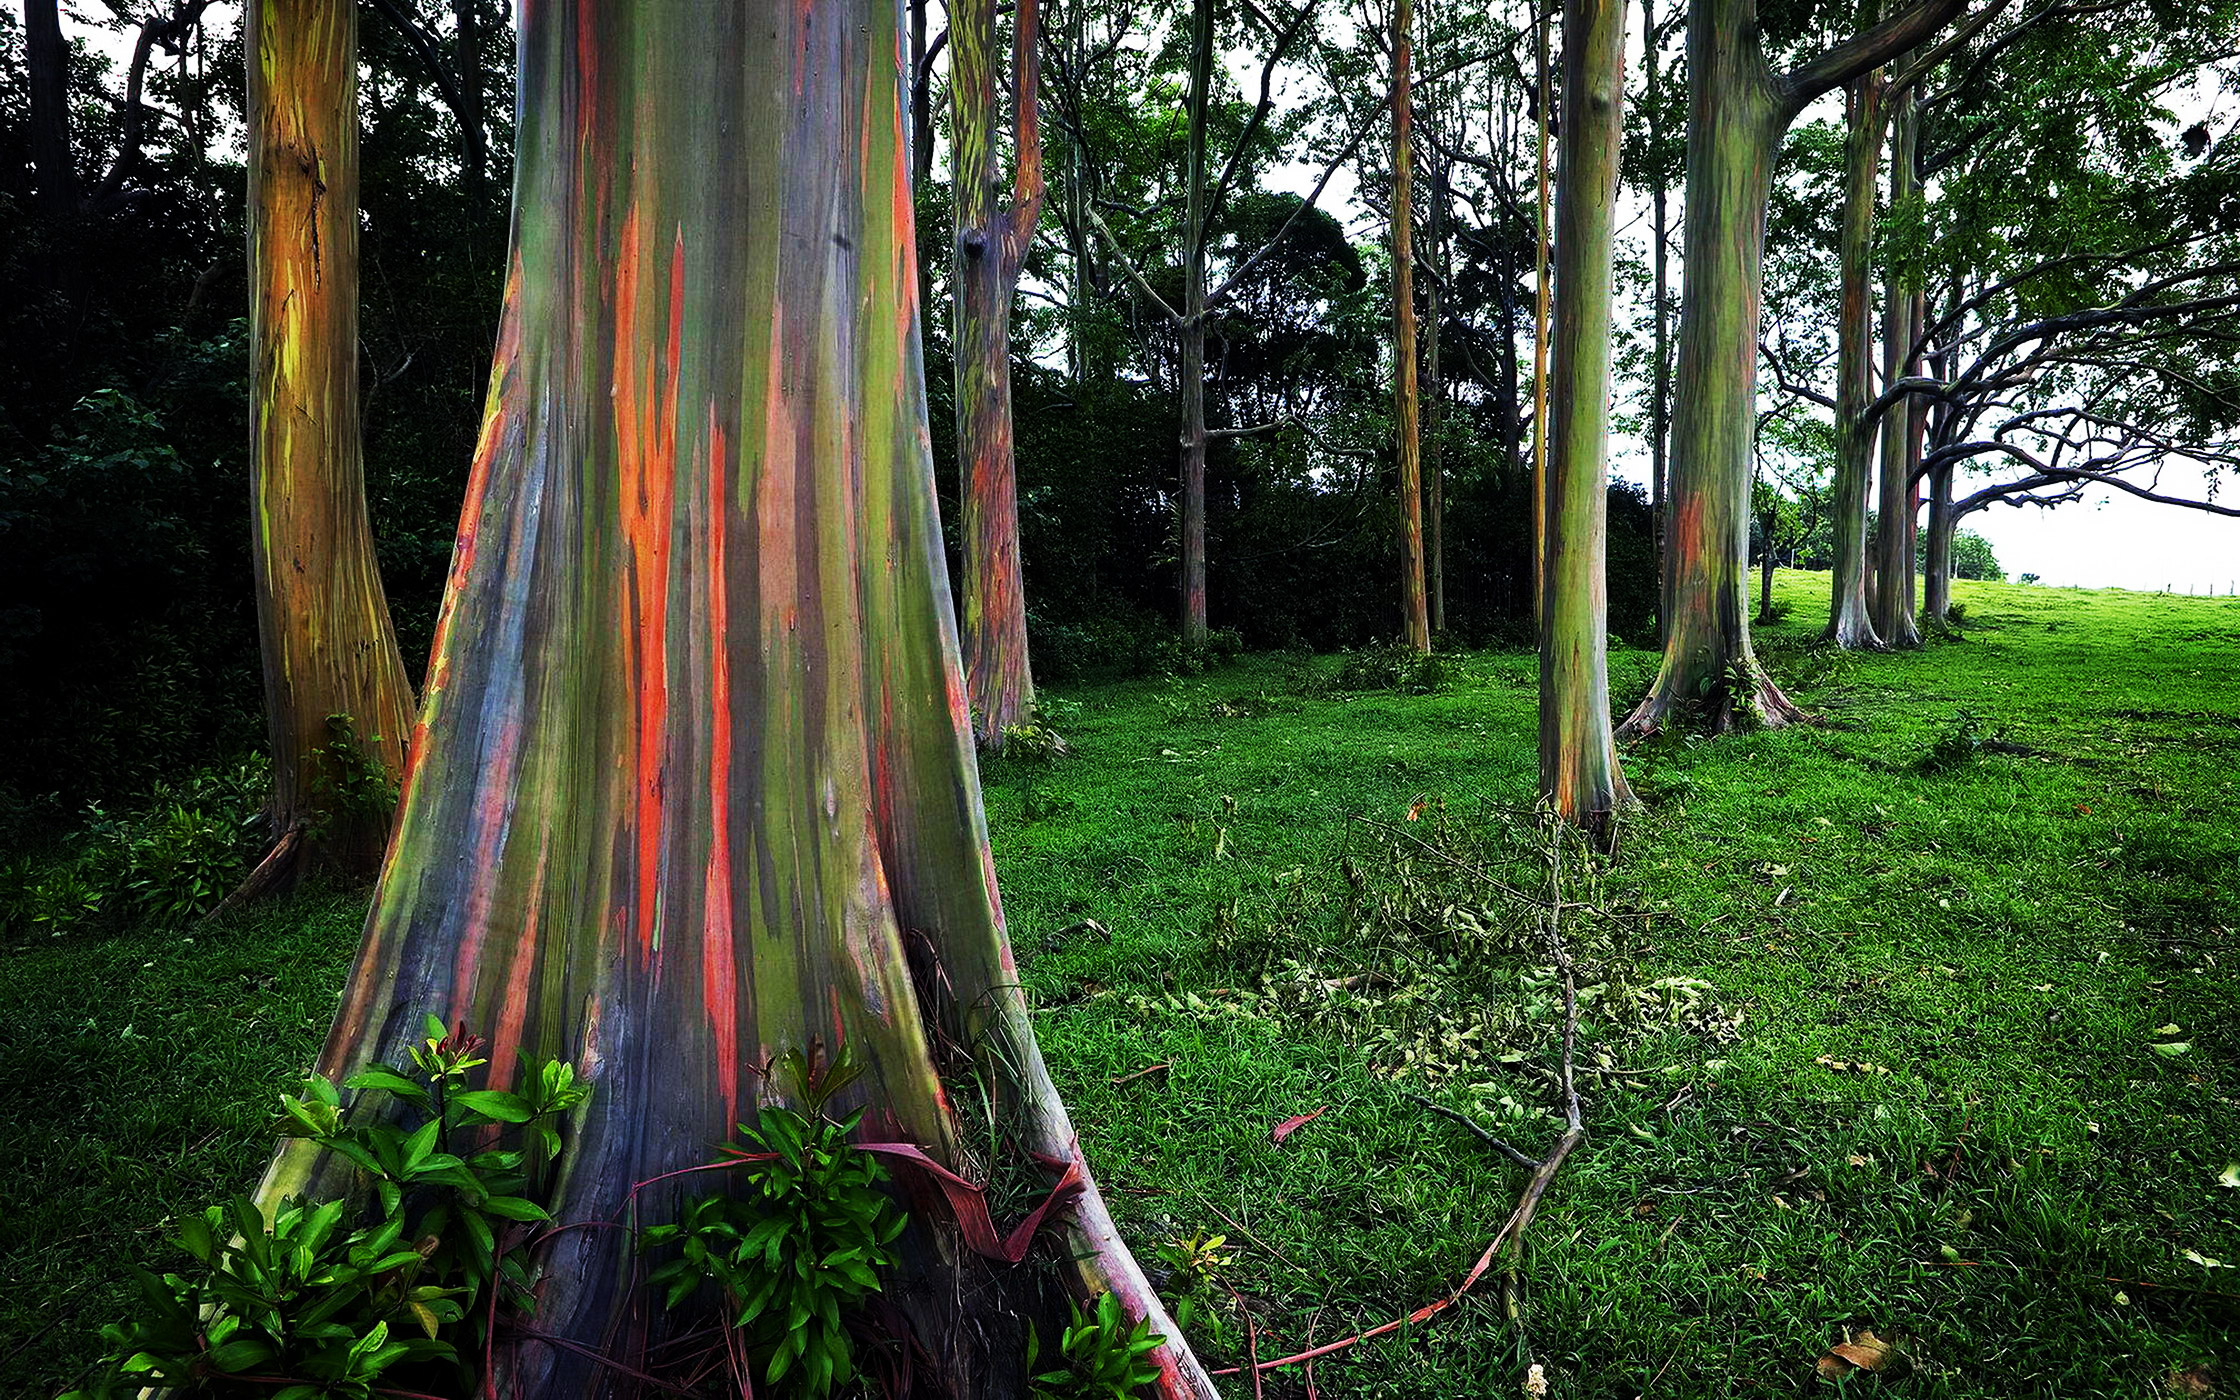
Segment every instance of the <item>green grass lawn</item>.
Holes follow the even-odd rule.
[[[1825,618],[1825,576],[1783,575],[1789,620],[1760,634],[1771,667],[1827,725],[1699,742],[1660,739],[1627,754],[1626,771],[1647,802],[1608,869],[1572,872],[1563,916],[1588,989],[1580,1055],[1591,1137],[1560,1174],[1531,1233],[1517,1321],[1503,1317],[1495,1275],[1439,1320],[1319,1363],[1313,1381],[1324,1396],[1515,1396],[1536,1361],[1557,1397],[1714,1396],[1881,1390],[1931,1397],[2240,1394],[2240,1269],[2240,1198],[2219,1176],[2240,1158],[2240,1039],[2231,981],[2240,938],[2240,601],[1961,584],[1966,636],[1908,656],[1834,656],[1807,644]],[[984,776],[1001,881],[1044,1047],[1117,1216],[1144,1254],[1220,1234],[1219,1262],[1177,1269],[1169,1286],[1200,1295],[1206,1352],[1226,1363],[1339,1338],[1446,1294],[1506,1215],[1523,1176],[1409,1095],[1463,1109],[1532,1153],[1552,1138],[1558,1001],[1526,909],[1494,883],[1538,889],[1544,858],[1531,824],[1535,662],[1528,654],[1478,653],[1435,695],[1322,693],[1300,662],[1258,657],[1202,677],[1089,688],[1055,697],[1072,758],[992,763]],[[162,1261],[165,1214],[236,1190],[262,1162],[271,1097],[309,1057],[333,1005],[362,902],[323,895],[203,932],[55,941],[1,959],[0,1393],[38,1395],[66,1382],[121,1299],[121,1264]],[[1821,1381],[1814,1363],[1851,1329],[1903,1340],[1882,1373]],[[1644,689],[1655,658],[1626,650],[1611,665],[1622,698]],[[1328,1109],[1278,1146],[1274,1122]],[[1268,1395],[1306,1394],[1291,1371],[1270,1377]]]

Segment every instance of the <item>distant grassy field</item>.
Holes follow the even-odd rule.
[[[1626,757],[1646,804],[1606,870],[1569,860],[1563,919],[1589,991],[1581,1030],[1589,1139],[1558,1177],[1531,1235],[1518,1320],[1503,1317],[1494,1276],[1437,1321],[1318,1363],[1312,1381],[1323,1396],[1518,1396],[1534,1362],[1556,1397],[1785,1395],[1878,1389],[1931,1397],[2240,1395],[2240,1241],[2240,1052],[2240,601],[1962,584],[1965,637],[1903,656],[1836,656],[1808,644],[1825,618],[1825,576],[1782,575],[1787,622],[1760,632],[1770,665],[1827,725],[1702,742],[1654,740]],[[1446,1294],[1506,1214],[1522,1176],[1410,1094],[1466,1111],[1532,1153],[1550,1139],[1557,995],[1527,909],[1548,859],[1531,822],[1535,661],[1522,653],[1463,656],[1447,689],[1422,695],[1330,690],[1338,659],[1255,658],[1201,677],[1102,686],[1053,697],[1072,758],[991,763],[985,779],[1002,887],[1045,1049],[1120,1221],[1176,1292],[1195,1294],[1203,1349],[1225,1364],[1339,1338]],[[332,1006],[363,903],[325,895],[202,933],[65,940],[1,957],[0,1393],[41,1394],[64,1384],[119,1301],[123,1261],[159,1262],[164,1215],[235,1189],[262,1161],[270,1097],[309,1056]],[[1814,1363],[1865,1329],[1900,1346],[1881,1371],[1820,1380]],[[1611,665],[1622,700],[1646,686],[1655,657],[1626,650]],[[1269,1377],[1268,1395],[1307,1394],[1295,1370]],[[1273,1123],[1326,1108],[1279,1146]]]

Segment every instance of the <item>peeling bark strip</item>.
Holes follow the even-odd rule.
[[[1044,190],[1037,112],[1040,44],[1037,0],[1019,0],[1013,44],[1014,185],[1008,203],[1003,197],[995,140],[998,112],[996,76],[997,17],[995,0],[956,0],[950,10],[955,299],[954,348],[957,450],[962,486],[964,629],[967,697],[980,744],[1000,751],[1006,730],[1030,718],[1033,694],[1020,557],[1010,369],[1010,327],[1016,283],[1039,216]]]
[[[836,1108],[865,1107],[864,1139],[916,1143],[953,1171],[968,1172],[932,1047],[964,1047],[997,1084],[1011,1151],[1078,1166],[1073,1130],[1039,1057],[1005,936],[980,804],[928,453],[897,5],[594,5],[537,0],[522,17],[515,235],[500,342],[394,845],[320,1070],[336,1077],[399,1055],[427,1013],[489,1029],[492,1083],[506,1085],[526,1050],[569,1057],[596,1088],[573,1128],[552,1210],[562,1220],[615,1219],[637,1183],[694,1165],[774,1094],[757,1067],[788,1047],[851,1045],[868,1072]],[[889,1293],[927,1354],[917,1373],[927,1395],[1019,1395],[1028,1318],[1053,1336],[1049,1270],[995,1266],[964,1248],[935,1184],[905,1171],[914,1218]],[[499,1353],[495,1392],[553,1399],[602,1393],[607,1377],[577,1346],[629,1361],[687,1319],[647,1315],[629,1295],[632,1253],[622,1230],[564,1232],[541,1261],[539,1332]],[[1175,1335],[1085,1173],[1062,1250],[1078,1290],[1107,1289]],[[265,1195],[336,1189],[344,1173],[294,1145],[273,1162]],[[1161,1354],[1166,1396],[1211,1397],[1212,1389],[1179,1341]],[[671,1181],[641,1194],[645,1213],[671,1212],[683,1187]],[[927,947],[940,975],[914,982],[905,938]]]
[[[355,875],[372,875],[380,860],[390,815],[378,801],[336,801],[353,787],[331,754],[340,737],[328,718],[343,714],[365,759],[393,780],[401,771],[412,702],[377,567],[365,500],[358,417],[356,26],[350,0],[254,0],[248,60],[249,220],[254,561],[274,783],[270,812],[275,833],[306,832],[270,883],[288,884],[315,853]]]
[[[1601,836],[1616,812],[1634,803],[1616,758],[1608,696],[1606,560],[1608,411],[1611,377],[1614,226],[1623,120],[1624,0],[1566,0],[1554,261],[1555,285],[1549,454],[1541,515],[1550,530],[1541,547],[1540,794],[1564,820]]]

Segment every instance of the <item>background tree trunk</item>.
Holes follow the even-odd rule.
[[[79,191],[70,138],[68,74],[69,49],[60,30],[57,0],[24,0],[24,14],[31,156],[37,177],[40,209],[49,222],[59,226],[74,220],[79,208]]]
[[[1655,622],[1659,639],[1663,638],[1669,602],[1661,585],[1666,544],[1667,468],[1670,405],[1669,278],[1669,237],[1668,204],[1662,141],[1661,44],[1655,16],[1655,0],[1643,0],[1645,95],[1649,139],[1652,155],[1652,199],[1651,203],[1653,338],[1650,414],[1651,496],[1654,560],[1661,581],[1656,595]]]
[[[1911,649],[1922,644],[1914,609],[1914,537],[1919,501],[1912,468],[1918,456],[1915,430],[1916,406],[1911,395],[1896,402],[1883,417],[1877,574],[1873,625],[1887,646]],[[1908,270],[1892,265],[1884,288],[1883,351],[1885,383],[1895,383],[1915,370],[1910,351],[1918,332],[1915,291],[1907,284]],[[1890,206],[1894,214],[1916,199],[1914,99],[1910,91],[1899,96],[1893,115]]]
[[[1744,601],[1765,216],[1773,161],[1781,136],[1808,102],[1925,40],[1956,14],[1963,0],[1925,0],[1785,75],[1774,75],[1762,55],[1754,0],[1695,0],[1688,12],[1689,119],[1682,289],[1665,576],[1670,607],[1663,660],[1652,689],[1621,728],[1622,737],[1648,734],[1695,710],[1713,733],[1746,721],[1779,726],[1804,717],[1758,664],[1750,640]]]
[[[1624,0],[1565,0],[1558,201],[1554,251],[1557,296],[1553,332],[1549,460],[1543,516],[1551,530],[1543,545],[1539,706],[1540,794],[1564,820],[1605,838],[1615,813],[1634,801],[1619,767],[1612,732],[1607,679],[1607,588],[1605,564],[1614,223],[1623,116]]]
[[[1185,645],[1203,645],[1208,635],[1206,563],[1206,464],[1208,437],[1204,405],[1207,199],[1206,180],[1207,127],[1214,58],[1214,0],[1197,0],[1193,12],[1192,51],[1186,107],[1184,304],[1182,308],[1178,389],[1181,399],[1180,541],[1181,629]]]
[[[1651,690],[1620,730],[1623,737],[1646,735],[1692,713],[1713,733],[1751,722],[1782,726],[1802,716],[1759,665],[1749,639],[1745,574],[1765,214],[1775,147],[1787,119],[1758,44],[1749,0],[1695,0],[1688,18],[1689,119],[1681,300],[1674,396],[1664,587],[1669,606],[1663,662]]]
[[[1401,525],[1402,619],[1404,642],[1418,652],[1429,653],[1431,632],[1425,578],[1423,508],[1416,372],[1417,321],[1413,297],[1413,169],[1411,100],[1412,0],[1396,0],[1393,18],[1393,81],[1391,100],[1393,167],[1392,198],[1395,438]]]
[[[1019,540],[1011,385],[1010,319],[1017,278],[1038,220],[1043,193],[1037,102],[1039,51],[1038,0],[1020,0],[1015,10],[1013,150],[1018,172],[1011,200],[1005,201],[995,137],[999,116],[996,77],[997,16],[995,0],[951,0],[950,82],[953,122],[952,196],[955,215],[953,352],[964,563],[964,637],[967,696],[981,744],[1000,751],[1007,731],[1031,717],[1033,694]]]
[[[1838,251],[1840,284],[1836,331],[1838,356],[1833,505],[1834,552],[1828,638],[1842,648],[1878,648],[1883,644],[1871,620],[1867,588],[1868,502],[1874,478],[1876,423],[1867,417],[1867,406],[1874,396],[1871,297],[1873,240],[1884,124],[1884,77],[1878,69],[1861,77],[1848,89],[1845,192]]]
[[[570,1058],[594,1088],[573,1124],[552,1206],[562,1220],[617,1219],[636,1182],[706,1160],[740,1118],[790,1091],[759,1070],[775,1051],[846,1044],[868,1071],[834,1108],[863,1107],[867,1137],[909,1140],[963,1169],[944,1071],[992,1084],[1004,1152],[1079,1164],[1073,1129],[1041,1062],[1002,925],[969,734],[928,449],[897,5],[812,6],[762,1],[724,6],[530,6],[524,15],[516,209],[507,308],[396,839],[320,1069],[335,1077],[400,1056],[428,1012],[487,1033],[493,1086],[510,1083],[526,1051]],[[887,1292],[927,1354],[916,1374],[929,1395],[1012,1398],[1022,1393],[1026,1322],[1055,1337],[1054,1279],[1118,1292],[1128,1311],[1175,1335],[1091,1186],[1075,1205],[1058,1269],[997,1267],[964,1250],[937,1198],[904,1179],[913,1219]],[[539,1262],[539,1331],[627,1357],[697,1322],[632,1305],[633,1250],[621,1230],[562,1234]],[[524,1340],[499,1357],[494,1392],[557,1399],[606,1393],[613,1377],[579,1354]],[[274,1161],[265,1196],[336,1189],[341,1173],[298,1143]],[[1179,1341],[1159,1353],[1163,1394],[1212,1400],[1210,1385]],[[639,1211],[660,1218],[688,1187],[641,1194]]]
[[[355,876],[370,876],[380,861],[402,757],[413,704],[380,579],[366,507],[359,424],[356,14],[350,0],[253,0],[248,17],[249,262],[251,306],[253,552],[274,785],[270,811],[279,857],[253,876],[251,892],[294,881],[314,854]]]

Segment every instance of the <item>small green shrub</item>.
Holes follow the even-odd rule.
[[[1419,695],[1437,693],[1448,688],[1457,674],[1452,660],[1433,653],[1422,653],[1403,642],[1394,641],[1347,652],[1334,678],[1334,689],[1356,691],[1382,690],[1402,694]]]
[[[1925,773],[1946,772],[1971,762],[1987,749],[1994,748],[2004,742],[2005,729],[1991,727],[1981,717],[1963,711],[1955,714],[1945,727],[1934,735],[1928,750],[1916,763],[1918,770]]]
[[[881,1275],[896,1263],[890,1247],[907,1220],[880,1186],[887,1174],[877,1161],[848,1142],[861,1112],[837,1119],[824,1112],[829,1099],[861,1075],[861,1068],[844,1053],[824,1070],[793,1052],[778,1062],[801,1081],[807,1112],[772,1104],[759,1110],[757,1126],[739,1125],[742,1143],[724,1148],[747,1184],[743,1196],[707,1195],[688,1203],[678,1223],[649,1227],[641,1237],[645,1248],[678,1247],[678,1253],[650,1275],[672,1310],[707,1282],[717,1286],[742,1336],[758,1393],[818,1398],[847,1386],[858,1374],[847,1317],[882,1287]]]
[[[119,1400],[153,1384],[183,1397],[265,1393],[277,1400],[357,1400],[440,1384],[447,1373],[468,1388],[487,1313],[478,1300],[503,1285],[516,1309],[528,1306],[528,1278],[519,1258],[500,1249],[501,1231],[550,1218],[530,1197],[561,1146],[555,1120],[580,1104],[589,1093],[566,1063],[530,1061],[519,1093],[467,1086],[470,1072],[485,1065],[480,1038],[429,1018],[427,1040],[411,1051],[412,1070],[379,1066],[351,1078],[347,1088],[390,1095],[401,1112],[354,1124],[332,1082],[310,1075],[303,1096],[282,1095],[282,1135],[308,1140],[364,1172],[378,1209],[364,1225],[345,1229],[349,1200],[281,1199],[268,1225],[257,1203],[245,1195],[186,1218],[174,1242],[196,1265],[183,1273],[134,1272],[142,1293],[139,1313],[102,1331],[108,1349],[95,1382],[63,1400]],[[489,1128],[516,1130],[516,1144],[466,1152],[467,1138]]]
[[[1065,739],[1038,715],[1035,720],[1009,726],[1004,731],[1001,752],[1005,758],[1032,763],[1050,763],[1072,752]]]
[[[1071,1323],[1063,1330],[1054,1369],[1036,1372],[1041,1360],[1040,1336],[1030,1329],[1028,1349],[1031,1400],[1132,1400],[1158,1379],[1158,1369],[1144,1358],[1163,1344],[1163,1339],[1152,1332],[1148,1318],[1129,1327],[1115,1293],[1102,1293],[1090,1313],[1073,1306]]]

